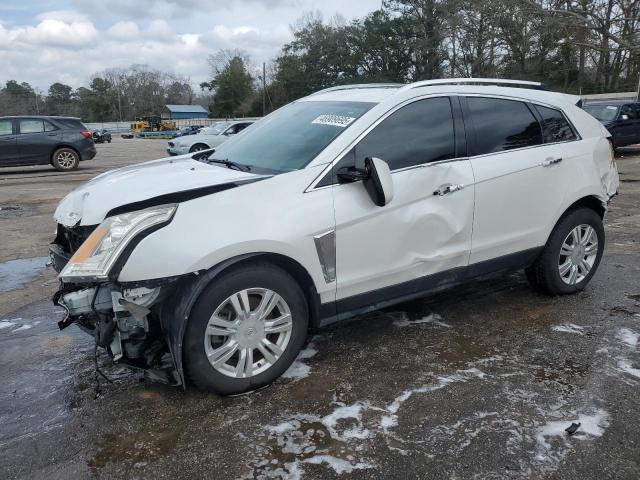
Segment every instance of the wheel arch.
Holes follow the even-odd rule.
[[[598,213],[601,218],[604,218],[604,215],[607,209],[606,204],[600,198],[595,195],[587,195],[577,200],[573,203],[567,208],[565,210],[558,220],[559,221],[570,212],[579,208],[588,208],[593,210]]]
[[[78,150],[74,147],[72,145],[66,144],[57,144],[51,151],[49,157],[49,163],[53,165],[54,155],[58,150],[59,150],[63,148],[67,148],[74,151],[78,156],[80,162],[82,160],[82,156]]]
[[[320,297],[310,274],[299,262],[285,255],[267,252],[257,252],[240,255],[226,260],[209,269],[189,274],[178,280],[174,290],[164,302],[159,312],[162,328],[166,335],[169,346],[180,381],[185,386],[185,378],[183,366],[183,357],[184,353],[182,347],[187,324],[192,308],[204,289],[220,275],[233,269],[258,261],[270,263],[282,269],[291,275],[301,287],[307,301],[309,316],[309,325],[313,330],[319,326],[320,318]]]

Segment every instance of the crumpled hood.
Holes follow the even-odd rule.
[[[212,165],[193,160],[191,154],[160,159],[105,172],[69,193],[59,204],[54,214],[54,220],[66,226],[100,224],[108,212],[117,207],[163,195],[244,180],[254,179],[261,176],[228,168],[222,165]]]

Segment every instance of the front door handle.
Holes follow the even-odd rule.
[[[554,158],[550,157],[544,160],[541,164],[541,166],[546,167],[548,167],[559,163],[562,162],[562,158]]]
[[[439,187],[433,193],[433,195],[439,196],[443,196],[463,189],[465,185],[461,184],[452,184],[448,183],[450,184],[444,184]]]

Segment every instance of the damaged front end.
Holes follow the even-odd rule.
[[[161,305],[170,288],[166,286],[151,288],[142,287],[132,288],[124,288],[111,283],[101,283],[87,287],[78,286],[64,287],[54,296],[54,303],[64,309],[66,313],[65,318],[58,323],[61,330],[74,322],[84,331],[94,337],[97,346],[104,348],[115,362],[143,371],[148,378],[172,385],[181,385],[182,381],[175,364],[163,332],[160,320]]]
[[[134,284],[124,284],[117,281],[120,270],[135,247],[144,237],[170,223],[177,208],[177,204],[165,204],[131,212],[112,215],[96,226],[80,226],[70,227],[59,224],[55,240],[50,249],[53,267],[60,272],[61,289],[54,296],[54,303],[66,310],[65,318],[58,323],[61,330],[74,322],[83,330],[93,336],[97,347],[105,348],[115,362],[143,370],[148,377],[173,385],[179,385],[183,383],[164,335],[161,320],[161,308],[163,301],[171,291],[176,278],[172,278]]]

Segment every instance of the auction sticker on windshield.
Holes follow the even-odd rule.
[[[354,121],[355,117],[344,116],[338,115],[321,115],[312,121],[313,124],[317,124],[330,125],[339,127],[344,128]]]

